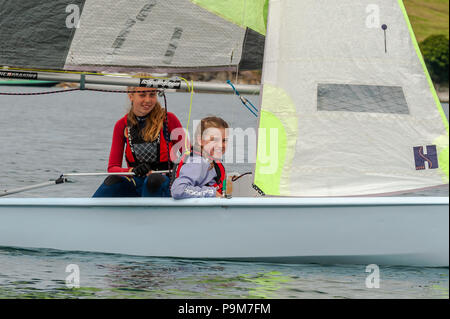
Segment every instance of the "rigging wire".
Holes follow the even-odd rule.
[[[164,91],[160,92],[161,96],[162,95],[164,100],[165,116],[163,128],[163,132],[165,140],[166,140],[167,156],[168,167],[169,171],[173,168],[171,164],[170,143],[169,127],[168,122],[168,114],[167,99]]]
[[[40,92],[24,93],[4,92],[0,92],[0,95],[15,96],[22,96],[39,95],[54,94],[59,93],[63,93],[77,91],[82,89],[78,88],[71,88],[73,89],[68,89],[49,91]]]
[[[259,112],[257,108],[255,107],[251,101],[244,97],[240,95],[240,94],[230,80],[227,80],[227,82],[232,88],[234,92],[239,98],[244,106],[256,117],[258,117],[257,113]]]
[[[186,128],[187,136],[189,136],[189,126],[191,118],[192,108],[193,103],[194,87],[193,82],[191,79],[191,84],[188,83],[186,79],[185,81],[188,85],[188,86],[190,93],[190,102],[188,116],[187,124]],[[189,149],[187,143],[187,139],[185,136],[185,150],[184,154],[190,155],[190,146]]]

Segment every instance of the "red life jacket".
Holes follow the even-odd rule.
[[[151,164],[152,169],[157,170],[165,170],[169,169],[169,153],[172,149],[173,144],[170,140],[169,144],[165,138],[164,130],[168,130],[165,121],[159,135],[159,140],[150,143],[143,141],[139,134],[135,134],[133,139],[132,127],[128,126],[126,118],[126,125],[124,133],[124,137],[126,141],[125,158],[129,166],[130,167],[134,167],[144,162]],[[142,145],[146,144],[149,145],[153,143],[159,150],[159,157],[152,161],[147,161],[139,160],[136,155],[136,151],[135,149],[138,144]],[[167,150],[167,146],[169,147],[169,151]],[[170,134],[168,131],[166,135]],[[174,165],[170,165],[171,168]]]
[[[216,160],[209,156],[207,156],[207,159],[211,161],[213,163],[216,173],[215,182],[212,186],[216,188],[219,193],[222,194],[223,192],[223,183],[226,177],[226,174],[225,169],[223,165],[220,161]],[[180,173],[181,168],[185,162],[187,157],[188,156],[193,157],[194,154],[201,156],[205,158],[204,154],[194,150],[189,153],[190,154],[185,154],[182,156],[180,161],[175,169],[176,175],[175,173],[175,178],[178,178]]]

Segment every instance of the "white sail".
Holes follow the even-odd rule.
[[[267,37],[264,59],[262,105],[260,128],[265,129],[259,137],[255,182],[266,194],[285,196],[351,196],[390,193],[448,184],[448,124],[424,64],[401,0],[344,0],[336,1],[314,0],[270,0]]]
[[[75,33],[66,62],[67,68],[76,68],[81,65],[89,67],[96,64],[121,66],[125,65],[140,68],[154,66],[164,69],[168,67],[199,68],[203,67],[236,65],[240,59],[245,30],[216,16],[186,0],[144,1],[129,1],[125,0],[115,1],[112,7],[109,0],[86,1],[80,27]],[[207,45],[203,39],[208,39]],[[118,25],[117,21],[123,21]]]

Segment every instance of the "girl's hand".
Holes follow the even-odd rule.
[[[132,172],[134,172],[136,176],[141,177],[145,177],[149,175],[150,172],[151,174],[150,166],[145,163],[143,163],[133,168]]]
[[[220,192],[216,190],[216,197],[218,198],[222,198],[223,197],[221,193]]]

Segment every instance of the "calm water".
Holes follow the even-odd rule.
[[[0,247],[0,298],[449,298],[449,268],[380,267],[380,289],[368,289],[365,285],[366,277],[365,266],[358,265],[350,266],[290,265],[209,261],[139,257],[107,254],[63,252],[48,250],[22,250],[4,247]],[[100,172],[106,170],[113,126],[118,119],[125,114],[127,107],[126,95],[90,92],[73,92],[53,95],[12,97],[0,96],[0,161],[2,166],[0,176],[0,189],[11,189],[58,178],[61,173],[78,172]],[[219,115],[229,122],[232,127],[256,128],[256,119],[235,97],[227,95],[197,94],[194,98],[192,119],[199,119],[208,115]],[[103,177],[74,178],[71,183],[36,190],[14,195],[14,197],[89,197],[102,182]],[[168,94],[168,108],[186,125],[189,106],[189,94]],[[77,289],[68,289],[65,283],[68,273],[66,267],[72,264],[78,265],[80,271],[81,287]],[[0,87],[1,92],[37,92],[48,89]],[[250,164],[227,165],[227,170],[243,172],[250,171]],[[448,188],[419,194],[425,196],[448,196]],[[257,103],[259,98],[253,97],[253,103]],[[448,115],[448,103],[445,107]]]

